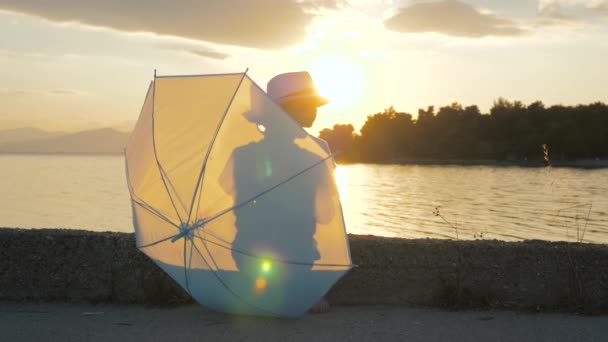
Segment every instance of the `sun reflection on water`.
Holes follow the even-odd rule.
[[[338,165],[335,169],[334,171],[334,175],[336,182],[337,187],[342,200],[343,202],[346,197],[347,185],[347,180],[348,174],[346,170],[343,166]]]

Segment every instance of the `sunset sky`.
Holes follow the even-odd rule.
[[[161,75],[239,72],[249,68],[249,74],[262,88],[273,75],[287,71],[310,70],[321,91],[335,101],[322,109],[311,134],[337,123],[352,123],[358,130],[368,115],[393,105],[398,110],[415,114],[419,108],[431,105],[441,106],[457,101],[465,105],[477,104],[485,113],[499,96],[529,102],[540,100],[547,104],[575,104],[599,101],[608,102],[608,0],[449,0],[431,1],[385,0],[272,0],[146,1],[104,0],[0,0],[0,128],[34,126],[51,130],[73,130],[104,126],[129,128],[136,120],[154,69]]]

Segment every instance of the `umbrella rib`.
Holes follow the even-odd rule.
[[[208,248],[206,243],[206,239],[201,239],[205,248],[211,259],[211,260],[216,268],[219,268],[216,262]],[[203,231],[204,234],[208,234],[213,236],[221,241],[223,241],[223,240],[204,230]],[[196,235],[196,231],[197,230],[193,231],[193,236]]]
[[[251,199],[246,200],[241,203],[234,206],[226,209],[204,220],[203,224],[207,224],[231,211],[233,211],[242,207],[262,196],[279,187],[280,186],[285,184],[297,177],[307,172],[317,166],[321,164],[334,157],[335,154],[330,154],[329,156],[319,161],[299,172],[291,176],[279,183],[265,190],[257,195],[250,198]]]
[[[246,75],[247,71],[245,71],[238,84],[214,132],[213,137],[207,149],[196,184],[194,193],[192,197],[190,208],[188,214],[188,220],[190,220],[194,206],[195,201],[200,189],[202,186],[202,180],[204,172],[206,168],[209,157],[214,144],[222,125],[237,94]],[[199,203],[200,201],[200,196],[199,197]]]
[[[174,193],[175,193],[178,200],[180,204],[184,211],[188,210],[187,209],[181,198],[178,193],[171,181],[169,177],[167,172],[163,169],[165,168],[160,168],[161,172],[163,173],[169,184]],[[173,171],[175,169],[174,167]]]
[[[213,257],[213,256],[209,250],[209,249],[206,244],[206,239],[201,239],[204,247],[207,253],[208,253],[211,260],[216,269],[220,269],[219,268],[217,264],[217,263]]]
[[[154,246],[163,242],[164,242],[168,241],[172,239],[179,234],[178,234],[171,236],[167,237],[155,242],[145,245],[141,246],[137,246],[138,249],[141,249],[149,247]]]
[[[341,218],[344,236],[348,239],[348,234],[346,230],[346,224],[341,200],[338,201],[339,206],[339,210]],[[351,264],[352,262],[351,252],[350,249],[350,245],[347,240],[346,247],[346,248],[348,255],[348,260],[351,260]],[[339,191],[338,190],[338,199],[340,195]],[[352,267],[357,267],[356,265],[352,265]]]
[[[195,237],[203,241],[217,246],[221,248],[227,249],[235,252],[239,254],[258,259],[263,259],[277,262],[290,265],[307,266],[315,266],[338,267],[352,267],[352,264],[338,264],[316,263],[309,263],[292,261],[270,257],[262,256],[243,251],[227,246],[218,243],[202,237],[196,234],[194,234]]]
[[[178,228],[178,226],[172,222],[166,217],[157,210],[138,197],[135,193],[132,187],[130,180],[129,168],[126,157],[125,160],[125,169],[128,187],[131,198],[132,201],[153,214],[164,221]],[[126,154],[126,148],[125,150],[125,156]]]
[[[132,201],[136,204],[140,206],[144,209],[148,211],[152,214],[156,216],[160,219],[173,226],[177,228],[179,228],[180,227],[176,225],[153,208],[143,202],[141,202],[137,200],[132,198]]]
[[[156,145],[155,128],[155,114],[156,112],[154,103],[155,103],[156,84],[154,81],[154,89],[152,101],[152,140],[154,155],[159,171],[162,180],[166,191],[168,196],[175,211],[181,223],[183,223],[183,219],[182,219],[176,206],[169,190],[165,179],[163,175],[164,171],[158,158]]]
[[[165,188],[167,194],[174,209],[176,214],[181,222],[183,222],[183,220],[180,215],[176,205],[175,204],[168,187],[164,176],[164,172],[163,168],[160,163],[160,162],[157,157],[156,152],[156,147],[154,147],[155,153],[155,157],[161,178]]]
[[[238,294],[231,289],[223,280],[215,270],[213,270],[196,245],[196,244],[192,243],[193,247],[204,262],[206,263],[210,270],[223,287],[242,302],[257,310],[273,315],[278,315],[278,313],[265,309],[259,307],[255,305],[250,303],[244,299]]]
[[[170,169],[165,171],[163,167],[163,171],[166,174],[170,173],[174,171],[182,166],[192,158],[198,154],[198,152],[194,152],[182,160],[180,162]],[[185,203],[184,204],[180,197],[179,199],[181,205],[185,212],[187,209]],[[173,189],[177,194],[177,192],[173,185]],[[146,186],[151,184],[150,183],[146,183]]]
[[[193,249],[192,247],[193,243],[194,243],[192,239],[191,238],[189,239],[191,243],[190,246],[190,255],[188,265],[188,270],[191,270],[192,260],[193,252],[192,254]]]
[[[206,230],[205,229],[205,234],[209,235],[218,240],[226,244],[230,244],[231,243],[221,238],[215,234],[210,232]],[[194,234],[196,235],[196,230],[194,230]],[[201,228],[200,226],[199,229]]]
[[[151,90],[153,89],[154,82],[152,81],[151,81],[147,90],[145,98],[140,110],[138,120],[141,116],[143,112],[149,95]],[[134,134],[130,134],[127,144],[127,146],[130,146],[134,140]],[[136,131],[138,126],[139,120],[138,121],[132,131]],[[126,158],[126,152],[127,148],[124,148],[125,156]]]
[[[178,75],[164,75],[156,76],[156,78],[197,78],[208,77],[221,76],[219,77],[226,76],[233,76],[240,75],[243,73],[239,72],[238,73],[208,74],[198,74]]]
[[[190,295],[191,293],[189,283],[188,274],[187,257],[187,240],[188,239],[184,238],[184,248],[183,246],[184,251],[183,255],[184,267],[184,273],[186,288],[186,289]]]

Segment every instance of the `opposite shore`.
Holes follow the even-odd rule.
[[[563,160],[552,160],[550,166],[545,160],[502,160],[480,159],[409,159],[395,159],[390,162],[377,164],[417,165],[444,165],[448,166],[453,165],[476,166],[503,166],[507,167],[511,166],[528,167],[561,167],[584,168],[608,168],[608,159],[585,159]]]
[[[588,169],[597,168],[608,168],[608,159],[584,159],[562,160],[552,160],[550,166],[545,160],[504,160],[482,159],[418,159],[401,158],[383,162],[368,162],[370,163],[341,161],[339,164],[367,164],[390,165],[439,165],[452,166],[456,165],[467,166],[471,166],[522,167],[529,167],[536,168],[549,166],[554,167],[584,168]],[[76,156],[87,157],[92,156],[113,157],[111,156],[120,157],[124,156],[124,151],[99,152],[95,153],[85,152],[55,152],[51,153],[43,152],[14,152],[0,151],[0,156],[4,155],[11,156],[23,155],[30,156]]]

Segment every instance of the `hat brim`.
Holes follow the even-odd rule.
[[[308,102],[312,102],[316,107],[320,107],[326,105],[332,101],[328,98],[317,95],[294,95],[292,96],[288,96],[281,98],[278,102],[282,105],[287,103],[303,101]]]

